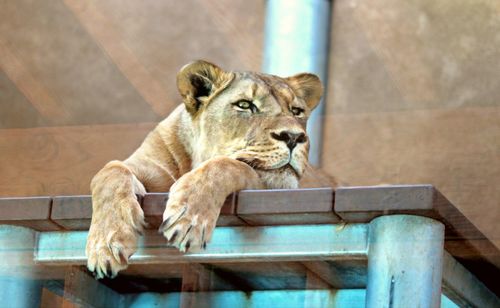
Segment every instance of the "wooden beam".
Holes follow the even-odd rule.
[[[2,173],[0,177],[0,196],[7,196],[74,195],[89,194],[90,190],[89,186],[91,178],[107,162],[114,159],[125,159],[139,146],[149,131],[153,129],[156,123],[140,123],[136,124],[101,125],[36,128],[24,129],[0,129],[0,169]]]
[[[103,14],[91,2],[83,2],[76,0],[64,0],[63,2],[68,8],[77,18],[96,42],[98,43],[123,74],[130,82],[135,87],[138,92],[151,107],[155,113],[161,116],[166,116],[170,110],[170,105],[165,103],[168,101],[168,94],[161,83],[153,77],[143,65],[137,57],[126,44],[122,34],[117,26],[108,18]]]
[[[244,23],[241,22],[242,14],[237,13],[240,9],[234,9],[235,4],[237,6],[243,5],[242,10],[255,4],[251,1],[240,1],[236,2],[231,0],[221,0],[217,1],[196,1],[199,6],[203,7],[204,11],[211,15],[211,19],[218,30],[232,42],[228,47],[235,51],[236,57],[242,61],[244,66],[237,69],[245,68],[250,69],[256,64],[262,62],[262,50],[264,19],[264,12],[259,10],[258,14],[245,15],[245,19],[252,19],[252,24],[255,24],[255,29],[248,29],[249,25],[248,20]],[[233,7],[234,10],[228,11],[228,7]],[[264,8],[259,3],[258,9]],[[250,45],[249,42],[256,42]]]
[[[86,272],[79,267],[72,266],[68,268],[65,278],[64,287],[64,299],[62,307],[65,308],[71,308],[75,306],[82,307],[117,307],[124,301],[121,295],[93,278]]]
[[[333,211],[333,189],[329,188],[310,188],[298,191],[292,190],[249,190],[241,191],[238,195],[238,202],[237,212],[238,216],[250,225],[273,225],[294,224],[315,223],[336,223],[341,220]]]
[[[52,231],[56,231],[64,229],[59,225],[50,219],[51,214],[52,198],[48,197],[10,198],[0,198],[0,225],[4,224],[11,225],[22,226],[35,229],[35,230]]]
[[[375,53],[383,63],[395,85],[405,100],[411,102],[432,102],[439,99],[439,90],[436,84],[432,69],[424,51],[429,47],[407,33],[414,33],[418,30],[412,20],[404,15],[393,17],[394,12],[389,13],[386,7],[399,7],[397,0],[384,1],[384,4],[369,2],[371,3],[362,3],[352,10],[352,22],[362,29],[364,35]]]
[[[63,121],[68,119],[69,115],[63,107],[51,94],[40,81],[39,81],[33,76],[28,68],[18,56],[16,56],[16,51],[0,38],[0,68],[4,71],[7,76],[40,114],[46,119],[50,121],[56,119],[59,121]]]
[[[19,224],[20,221],[33,228],[44,231],[53,230],[46,227],[41,223],[56,223],[57,225],[69,230],[89,230],[92,214],[92,203],[90,195],[82,195],[80,196],[57,196],[52,198],[52,208],[50,217],[51,221],[45,221],[40,218],[46,217],[38,213],[43,211],[37,207],[35,213],[26,218],[28,216],[13,215],[20,212],[24,213],[33,208],[34,199],[38,200],[43,198],[0,198],[0,214],[2,214],[3,205],[17,205],[17,211],[12,211],[12,206],[5,209],[6,215],[0,223]],[[141,201],[146,220],[148,229],[156,229],[160,226],[168,197],[168,193],[147,193]],[[231,194],[226,200],[221,210],[219,218],[217,222],[217,226],[229,226],[246,225],[243,221],[236,216],[236,194]],[[37,223],[32,225],[29,223]]]
[[[184,264],[184,268],[182,278],[182,292],[180,298],[180,307],[196,307],[197,292],[204,292],[211,291],[212,287],[212,277],[213,273],[211,269],[201,264],[195,264],[187,263],[189,264]]]

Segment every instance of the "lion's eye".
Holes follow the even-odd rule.
[[[246,100],[241,100],[234,103],[232,104],[239,109],[244,110],[249,110],[253,113],[257,112],[258,110],[256,106],[250,101]]]
[[[291,110],[291,111],[295,116],[299,116],[303,114],[304,113],[304,109],[296,107],[292,107]]]

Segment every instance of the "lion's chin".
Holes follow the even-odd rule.
[[[298,188],[299,184],[299,179],[297,174],[295,170],[288,165],[278,169],[264,170],[255,169],[259,175],[263,182],[266,187],[270,189],[291,189]]]

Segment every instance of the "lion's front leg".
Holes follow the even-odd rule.
[[[125,269],[128,265],[128,259],[136,250],[136,243],[145,223],[142,209],[135,194],[144,194],[145,190],[143,186],[124,163],[118,161],[114,161],[107,164],[94,178],[92,182],[92,194],[93,212],[91,225],[87,239],[86,252],[88,269],[96,274],[96,278],[113,277],[121,270]]]
[[[203,248],[210,239],[225,198],[231,193],[246,188],[261,188],[262,184],[258,175],[251,167],[244,163],[227,157],[216,157],[205,162],[197,168],[183,175],[171,188],[168,202],[163,217],[163,222],[160,229],[170,244],[176,247],[182,251],[186,251],[191,248]]]

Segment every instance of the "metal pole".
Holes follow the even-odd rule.
[[[369,234],[368,263],[368,273],[366,307],[440,307],[443,260],[444,228],[442,223],[429,218],[407,215],[393,215],[391,216],[382,216],[373,220],[370,224]]]
[[[326,88],[327,82],[331,0],[266,0],[266,15],[263,72],[281,76],[288,76],[303,72],[309,72],[318,74]],[[308,132],[311,142],[309,161],[314,166],[319,167],[321,162],[321,148],[323,129],[324,99],[311,115],[308,125]]]
[[[40,303],[42,287],[42,281],[36,278],[33,271],[34,265],[33,261],[36,238],[36,231],[22,227],[6,225],[0,225],[0,297],[2,306],[7,307],[38,307]]]

